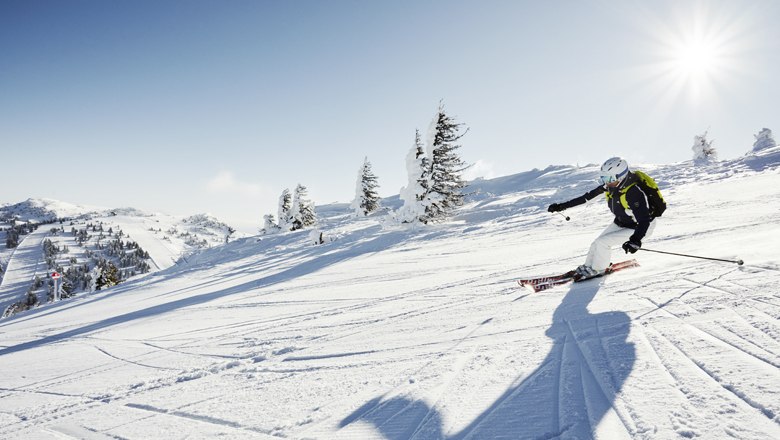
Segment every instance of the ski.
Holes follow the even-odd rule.
[[[522,286],[535,285],[550,284],[557,285],[557,283],[568,282],[572,280],[575,275],[575,271],[574,270],[558,275],[552,275],[543,277],[527,279],[520,279],[516,281]]]
[[[547,281],[535,283],[520,283],[520,285],[535,292],[535,293],[550,289],[558,286],[563,285],[570,283],[574,281],[574,276],[568,276],[570,277],[559,278],[552,281]]]
[[[573,282],[583,282],[595,278],[599,278],[604,276],[621,270],[639,266],[639,263],[634,259],[611,264],[604,272],[592,277],[577,279],[575,271],[569,271],[563,274],[527,279],[523,279],[517,280],[518,284],[522,286],[537,292],[543,291],[555,287]]]

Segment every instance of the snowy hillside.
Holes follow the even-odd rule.
[[[209,214],[198,214],[187,217],[170,215],[159,213],[148,213],[135,208],[107,208],[77,205],[50,199],[29,199],[15,204],[7,204],[0,206],[0,223],[7,227],[12,221],[36,224],[51,224],[59,220],[75,221],[110,222],[133,229],[133,225],[142,224],[146,227],[167,233],[165,240],[170,240],[177,249],[173,250],[175,257],[199,249],[224,244],[227,235],[232,239],[246,237],[247,234],[232,232],[233,228]]]
[[[180,259],[200,249],[224,245],[226,237],[237,238],[247,235],[234,233],[232,228],[209,215],[201,214],[185,218],[159,214],[149,214],[133,208],[111,209],[79,206],[49,199],[29,199],[23,202],[0,207],[0,316],[5,316],[27,308],[37,302],[45,303],[52,294],[53,282],[49,277],[55,270],[62,273],[70,286],[68,294],[77,295],[95,288],[89,284],[99,276],[93,269],[104,261],[117,265],[122,280],[144,272],[170,268]],[[129,258],[131,253],[138,253],[140,258]],[[112,245],[121,249],[111,250]]]
[[[730,161],[695,168],[691,163],[641,167],[657,178],[670,207],[645,245],[649,249],[745,260],[745,266],[642,252],[635,254],[642,266],[599,279],[533,294],[518,287],[514,280],[524,276],[560,273],[581,263],[592,239],[612,220],[601,199],[568,211],[571,221],[546,212],[546,205],[580,195],[595,186],[596,167],[556,166],[472,184],[470,201],[450,223],[412,228],[383,226],[379,216],[353,220],[346,205],[319,207],[320,230],[335,241],[315,246],[308,231],[242,239],[194,254],[185,261],[112,288],[43,307],[0,321],[0,438],[164,438],[431,439],[557,438],[646,439],[707,438],[780,439],[780,267],[777,213],[780,209],[780,150],[775,148]],[[139,218],[134,237],[153,220]],[[615,250],[615,261],[627,258]]]

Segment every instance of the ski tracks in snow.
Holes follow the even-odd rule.
[[[22,435],[38,425],[64,432],[93,432],[87,416],[95,411],[133,414],[124,424],[101,428],[100,433],[116,432],[138,420],[177,420],[175,426],[212,426],[203,431],[237,436],[311,438],[443,439],[452,440],[495,438],[521,432],[532,438],[715,438],[727,436],[750,439],[766,438],[767,433],[780,434],[777,388],[780,351],[777,296],[761,288],[780,283],[776,273],[770,281],[736,270],[701,281],[688,270],[668,271],[669,282],[632,287],[634,301],[610,308],[634,311],[595,313],[587,311],[591,299],[607,301],[630,297],[616,285],[584,284],[536,295],[505,295],[495,281],[510,273],[498,272],[372,298],[326,299],[305,302],[311,308],[289,309],[283,316],[256,316],[173,331],[142,340],[99,339],[92,335],[77,340],[106,359],[102,364],[16,389],[2,390],[7,395],[30,393],[59,393],[62,401],[51,401],[44,407],[0,428],[0,435]],[[301,391],[297,399],[316,399],[308,417],[270,424],[271,416],[252,424],[251,418],[206,410],[238,404],[235,397],[217,393],[185,403],[159,397],[180,394],[195,395],[199,389],[224,381],[240,381],[240,396],[289,388],[289,383],[302,382],[314,389]],[[59,389],[128,368],[139,370],[148,379],[105,389],[104,394],[69,394]],[[560,302],[552,321],[525,322],[536,314],[550,317],[549,305]],[[347,392],[312,387],[318,382],[341,385]],[[260,411],[283,414],[284,402],[277,407],[264,403]],[[177,368],[169,363],[186,359],[198,366]],[[207,318],[214,305],[193,308]],[[343,419],[357,401],[368,403]],[[64,419],[85,421],[80,425],[58,425]],[[272,302],[247,304],[251,307],[274,306]],[[537,342],[542,352],[529,355]]]
[[[773,317],[765,304],[778,298],[774,288],[780,281],[778,274],[771,271],[760,277],[745,271],[731,270],[702,281],[685,274],[670,274],[670,281],[659,289],[636,288],[636,296],[652,304],[654,308],[635,317],[637,335],[653,363],[660,364],[668,376],[659,378],[659,382],[676,391],[666,397],[672,410],[668,413],[673,427],[679,436],[713,438],[726,436],[757,439],[780,436],[780,388],[780,347],[777,317]]]

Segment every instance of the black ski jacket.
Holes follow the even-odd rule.
[[[619,226],[636,230],[629,239],[632,241],[641,242],[654,218],[651,214],[647,198],[640,185],[632,185],[627,191],[623,189],[639,180],[637,176],[630,172],[617,188],[609,188],[603,185],[596,188],[579,197],[560,204],[561,207],[566,209],[583,204],[601,194],[609,192],[612,197],[607,197],[608,207],[615,216],[614,223]],[[620,202],[621,195],[624,191],[629,209],[628,212]]]

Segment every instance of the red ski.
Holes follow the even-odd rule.
[[[580,282],[595,278],[601,277],[621,270],[639,266],[639,263],[634,259],[611,264],[604,272],[592,277],[580,279],[576,277],[575,271],[569,271],[563,274],[529,279],[523,279],[517,280],[518,284],[534,291],[538,292],[558,286],[567,284],[571,282]]]

